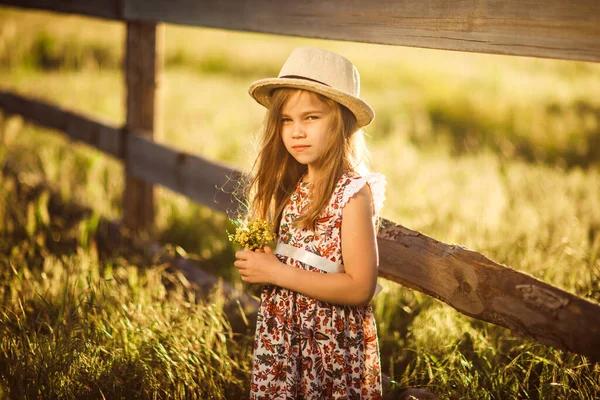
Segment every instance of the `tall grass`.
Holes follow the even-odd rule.
[[[167,26],[166,73],[161,87],[165,126],[161,142],[247,169],[254,155],[253,141],[264,111],[244,94],[251,79],[274,75],[293,46],[315,45],[343,53],[358,65],[363,79],[363,95],[377,110],[376,122],[367,129],[374,170],[386,173],[389,182],[384,216],[446,242],[462,244],[500,262],[596,302],[600,302],[600,158],[598,141],[600,126],[600,66],[587,63],[467,54],[281,37]],[[427,386],[443,398],[595,398],[600,396],[600,368],[582,357],[528,342],[499,327],[468,318],[432,298],[383,281],[385,289],[375,300],[383,368],[399,386]],[[0,87],[54,102],[81,112],[107,117],[117,123],[123,123],[123,78],[118,67],[122,59],[123,27],[118,23],[3,9],[0,15]],[[22,175],[23,181],[47,180],[65,200],[92,205],[100,217],[120,218],[123,166],[90,149],[11,117],[0,122],[1,160],[29,174]],[[227,218],[164,189],[160,189],[157,222],[162,241],[176,243],[203,257],[205,266],[229,279],[237,280],[231,265],[234,250],[226,240]],[[54,267],[84,278],[88,272],[74,269],[80,261],[103,271],[107,266],[94,258],[89,238],[95,223],[88,215],[78,226],[75,243],[89,251],[51,258]],[[17,208],[25,230],[7,227],[3,231],[35,238],[40,229],[49,229],[42,196],[28,208]],[[98,272],[98,280],[56,289],[58,294],[71,292],[71,303],[93,291],[101,297],[101,288],[119,282]],[[48,233],[29,266],[31,277],[41,276],[45,263],[40,250],[56,246],[57,239]],[[154,266],[153,278],[132,272],[138,282],[157,282],[165,272]],[[172,321],[168,310],[158,317],[175,331],[188,329]],[[249,352],[233,356],[243,375]],[[194,303],[182,294],[163,307]],[[241,386],[214,378],[218,390]],[[130,273],[127,264],[112,268],[114,276]],[[111,305],[110,312],[121,318],[130,314]],[[8,200],[0,213],[9,213],[15,200]],[[162,388],[176,388],[168,379],[156,384]],[[163,298],[151,303],[157,313]],[[129,332],[127,327],[115,327],[115,331]],[[177,334],[166,340],[183,341]],[[247,385],[248,375],[242,376],[242,385]],[[229,334],[225,320],[222,334]]]
[[[236,398],[247,392],[246,376],[249,368],[250,350],[243,338],[237,338],[224,314],[222,295],[216,292],[206,299],[199,299],[183,275],[166,264],[131,264],[132,259],[116,256],[100,258],[95,239],[98,222],[94,213],[64,220],[65,213],[49,215],[48,208],[56,207],[57,199],[51,199],[47,191],[32,191],[10,177],[1,177],[0,208],[6,218],[1,234],[0,283],[0,385],[10,398],[177,398],[181,399]]]

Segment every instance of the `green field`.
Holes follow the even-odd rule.
[[[166,29],[165,76],[161,83],[164,126],[159,142],[248,170],[255,155],[254,142],[264,112],[245,92],[251,80],[274,75],[293,47],[306,44],[340,52],[354,62],[361,72],[363,95],[378,115],[367,131],[373,170],[387,174],[388,188],[384,217],[445,242],[462,244],[490,258],[590,300],[600,303],[600,95],[600,64],[452,52],[230,32],[168,25]],[[120,219],[124,167],[98,152],[17,118],[0,114],[0,166],[21,171],[18,180],[4,173],[0,179],[0,277],[0,396],[65,398],[134,396],[146,398],[234,398],[247,390],[251,357],[251,328],[229,322],[219,293],[200,300],[176,278],[176,272],[126,249],[109,254],[100,252],[103,235],[97,221]],[[383,280],[385,291],[374,300],[384,371],[401,387],[426,387],[444,399],[555,398],[592,399],[600,396],[600,367],[585,358],[523,340],[504,329],[465,316],[427,296]],[[124,120],[124,79],[120,69],[125,32],[123,24],[79,17],[0,8],[0,90],[10,90],[121,125]],[[158,239],[200,256],[205,267],[240,286],[232,266],[234,250],[226,239],[227,218],[162,188],[158,192]],[[75,204],[93,207],[93,214],[69,215]],[[53,191],[24,190],[46,181]]]

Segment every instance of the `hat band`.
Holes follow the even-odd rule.
[[[282,78],[301,79],[306,80],[321,84],[326,86],[331,87],[331,86],[323,82],[313,79],[301,76],[295,75],[284,75],[286,76],[281,76],[278,78]]]

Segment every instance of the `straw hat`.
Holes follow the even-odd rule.
[[[316,48],[306,47],[301,47],[295,49],[290,55],[283,66],[277,78],[262,79],[252,83],[249,88],[249,94],[259,103],[268,108],[270,104],[271,94],[274,89],[284,87],[302,89],[318,93],[334,100],[348,108],[356,117],[359,127],[367,126],[374,119],[374,111],[367,103],[360,98],[360,77],[357,69],[349,60],[335,53]]]

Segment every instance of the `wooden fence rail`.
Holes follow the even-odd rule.
[[[384,226],[377,235],[380,252],[379,275],[442,300],[463,314],[508,328],[514,333],[542,343],[588,356],[591,360],[600,361],[600,306],[545,283],[530,276],[498,264],[480,254],[455,245],[446,244],[388,221],[384,221]],[[10,114],[18,114],[31,121],[46,127],[62,130],[73,139],[84,142],[122,160],[127,159],[128,173],[149,183],[160,184],[217,210],[226,211],[236,207],[235,197],[231,195],[236,183],[244,174],[222,164],[171,149],[135,135],[126,135],[125,131],[35,100],[29,100],[11,93],[0,91],[0,108]],[[84,133],[78,129],[89,129],[91,133]]]
[[[76,1],[26,0],[1,0],[0,4],[62,12],[66,12],[111,19],[154,23],[158,21],[180,24],[298,36],[464,51],[544,57],[600,62],[600,0],[503,0],[460,0],[456,1],[438,0],[381,0],[377,1],[363,0],[348,1],[344,0],[279,2],[268,0],[232,0],[210,1],[186,0],[98,0]]]
[[[61,131],[73,140],[77,140],[96,148],[121,161],[128,160],[128,174],[150,183],[159,184],[186,196],[195,201],[222,212],[234,211],[240,199],[233,195],[237,183],[243,178],[243,174],[224,164],[162,146],[142,137],[136,130],[127,136],[125,129],[68,111],[56,106],[29,99],[4,91],[0,91],[0,108],[11,114],[21,115],[27,120],[45,127]]]
[[[26,98],[0,90],[0,106],[8,113],[21,115],[26,119],[44,127],[58,130],[63,132],[73,139],[81,141],[94,147],[115,158],[124,159],[123,150],[122,133],[120,128],[107,122],[77,114],[57,106]]]

